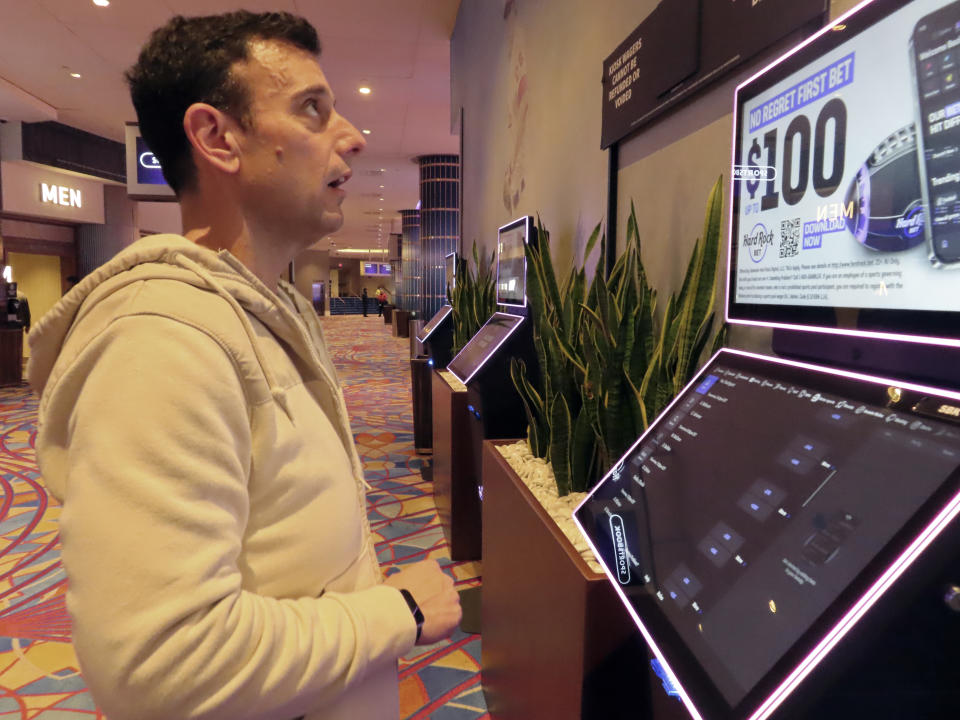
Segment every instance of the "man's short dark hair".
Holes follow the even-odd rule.
[[[194,17],[177,16],[153,32],[140,54],[136,64],[126,73],[143,138],[161,165],[167,182],[179,196],[182,190],[192,189],[196,179],[196,168],[192,160],[190,144],[183,130],[183,118],[187,107],[196,102],[207,103],[230,115],[245,127],[249,125],[250,94],[247,86],[231,73],[232,64],[248,59],[248,45],[251,40],[277,40],[289,43],[314,55],[320,55],[320,43],[315,29],[306,19],[284,12],[254,13],[245,10],[217,15]]]

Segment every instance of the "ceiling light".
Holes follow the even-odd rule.
[[[379,188],[383,189],[386,186],[382,185],[379,185]]]
[[[371,130],[367,129],[362,129],[361,132],[366,135],[367,135],[371,134]]]
[[[380,172],[384,172],[387,170],[384,168],[380,168]]]
[[[99,7],[106,7],[110,5],[110,0],[92,0],[94,5],[98,6]]]
[[[366,86],[362,86],[358,88],[358,92],[361,94],[365,95],[369,95],[371,92],[371,88],[370,88]]]

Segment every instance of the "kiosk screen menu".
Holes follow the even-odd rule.
[[[960,395],[726,350],[719,352],[617,464],[574,514],[638,625],[669,666],[691,703],[706,718],[765,718],[846,631],[858,618],[851,609],[879,598],[878,580],[918,555],[917,541],[939,515],[960,510]]]
[[[452,312],[452,306],[448,305],[442,306],[420,330],[417,334],[416,339],[422,343],[427,341],[429,337],[444,321]]]
[[[841,18],[799,48],[736,89],[731,217],[729,315],[731,321],[837,328],[870,334],[898,334],[926,342],[960,338],[960,295],[955,290],[960,257],[960,0],[873,0],[848,17]]]
[[[447,370],[465,385],[475,375],[495,352],[520,325],[524,318],[496,311],[491,317],[477,332],[456,356],[447,364]]]

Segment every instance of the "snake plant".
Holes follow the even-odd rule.
[[[574,266],[562,283],[558,284],[549,251],[549,236],[538,219],[538,242],[527,245],[527,291],[533,323],[534,342],[542,372],[536,387],[530,380],[524,362],[513,359],[510,373],[524,404],[528,422],[528,440],[533,454],[550,460],[560,495],[589,489],[627,449],[694,374],[704,350],[711,338],[720,247],[721,177],[711,190],[702,237],[697,240],[680,292],[671,294],[661,317],[656,312],[657,293],[650,287],[641,261],[639,232],[633,203],[627,225],[625,250],[605,279],[600,261],[588,286],[585,268]],[[598,224],[589,238],[584,256],[585,261],[599,240],[603,259],[607,240]],[[722,329],[713,336],[712,347],[720,347],[724,337]]]
[[[452,348],[453,355],[457,354],[494,312],[496,308],[494,265],[495,251],[489,259],[485,257],[481,260],[476,241],[474,240],[472,251],[474,270],[470,269],[466,260],[458,255],[456,263],[454,288],[447,293],[453,309],[452,313],[454,330]]]

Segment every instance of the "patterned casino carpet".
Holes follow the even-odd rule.
[[[37,400],[26,387],[0,389],[0,699],[0,720],[74,720],[105,717],[95,707],[77,668],[64,601],[65,577],[60,563],[57,528],[60,506],[47,495],[36,467],[34,452]],[[433,557],[451,572],[461,588],[479,584],[479,566],[473,563],[450,563],[429,484],[423,482],[418,469],[423,461],[413,450],[407,339],[393,338],[381,319],[346,316],[324,319],[325,333],[343,382],[356,440],[372,490],[368,493],[370,522],[377,538],[381,562],[388,566]],[[488,717],[480,684],[480,636],[458,633],[448,641],[416,650],[400,662],[402,719],[474,720]]]

